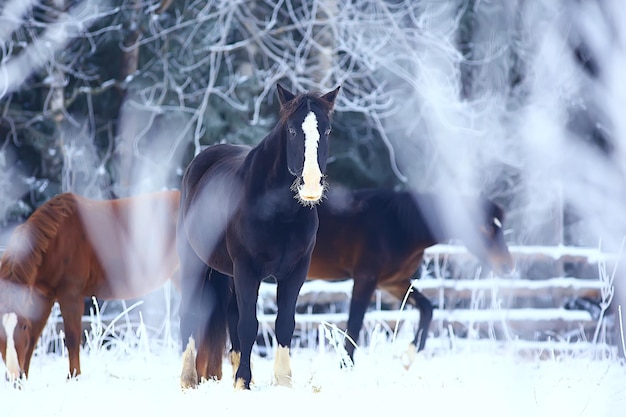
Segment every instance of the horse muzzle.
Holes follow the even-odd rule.
[[[324,191],[324,186],[319,183],[311,186],[307,186],[306,184],[302,185],[298,188],[298,194],[300,199],[305,202],[314,203],[321,199]]]
[[[493,269],[498,275],[504,277],[508,277],[512,276],[515,270],[515,263],[512,256],[508,253],[502,256],[497,259],[492,260]]]
[[[321,201],[326,188],[326,184],[322,175],[318,172],[311,175],[306,173],[300,177],[297,177],[292,186],[292,190],[297,193],[296,197],[303,205],[313,205]]]

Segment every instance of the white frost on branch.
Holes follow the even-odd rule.
[[[67,44],[69,40],[83,35],[86,28],[102,16],[100,12],[109,3],[92,0],[80,2],[66,12],[60,13],[57,21],[46,25],[45,30],[17,56],[12,59],[4,59],[0,68],[0,99],[20,88],[27,78],[37,69],[54,62],[55,54],[62,50]],[[22,2],[27,6],[33,6],[36,2]],[[23,14],[27,9],[20,8],[19,12]],[[12,2],[7,5],[12,7]]]

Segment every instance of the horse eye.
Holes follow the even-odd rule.
[[[288,130],[291,135],[294,136],[296,135],[296,130],[294,128],[290,127]]]
[[[26,331],[28,326],[26,325],[28,324],[23,324],[22,326],[22,330],[25,331]]]

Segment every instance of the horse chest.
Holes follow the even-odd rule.
[[[289,269],[311,253],[313,247],[317,225],[317,218],[313,215],[306,215],[287,220],[276,217],[270,220],[256,216],[249,216],[245,218],[246,229],[253,232],[246,235],[239,235],[240,242],[232,246],[238,246],[238,250],[243,250],[261,270],[268,274],[272,274]]]

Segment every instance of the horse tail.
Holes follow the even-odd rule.
[[[232,291],[231,282],[231,278],[212,269],[209,276],[205,282],[206,286],[210,287],[210,291],[203,290],[203,298],[202,303],[206,308],[211,309],[209,318],[205,329],[204,338],[208,351],[208,375],[221,380],[222,374],[222,360],[226,349],[227,333],[227,316],[228,302]],[[211,299],[205,299],[209,293]]]
[[[65,219],[75,214],[77,210],[77,203],[75,195],[70,193],[65,193],[56,196],[42,205],[22,224],[16,227],[8,243],[0,264],[0,279],[22,286],[32,287],[35,282],[36,275],[43,262],[44,257]]]

